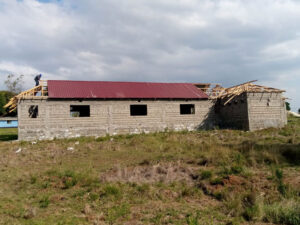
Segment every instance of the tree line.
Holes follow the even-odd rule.
[[[17,76],[13,74],[9,74],[4,82],[5,86],[6,86],[6,90],[4,90],[0,91],[0,116],[16,116],[17,112],[15,111],[11,113],[8,113],[8,110],[3,107],[8,103],[10,99],[19,93],[23,91],[23,77],[25,76],[21,75]]]

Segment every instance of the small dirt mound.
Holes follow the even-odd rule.
[[[184,182],[192,185],[196,175],[196,168],[184,165],[181,165],[177,163],[170,163],[168,164],[164,164],[150,165],[131,167],[122,168],[118,167],[111,170],[101,175],[100,179],[104,182],[124,182],[145,183],[150,183],[161,182],[165,183],[178,182]]]

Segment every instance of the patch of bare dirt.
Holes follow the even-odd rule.
[[[191,166],[183,165],[179,163],[167,163],[169,164],[164,163],[164,164],[151,165],[147,165],[123,168],[117,167],[101,175],[100,179],[104,182],[122,182],[145,183],[152,183],[161,182],[165,183],[180,182],[184,182],[191,185],[194,184],[194,180],[197,177],[196,172],[197,168]]]
[[[293,168],[289,168],[284,171],[284,182],[288,184],[296,190],[300,190],[300,175],[299,177],[300,172],[297,169]]]

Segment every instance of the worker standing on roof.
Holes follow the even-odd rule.
[[[34,79],[35,83],[36,81],[36,86],[39,86],[39,83],[42,76],[42,74],[37,75]]]

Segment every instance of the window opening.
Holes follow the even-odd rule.
[[[88,105],[71,105],[70,108],[70,113],[71,117],[90,117],[90,106]]]
[[[180,114],[184,114],[182,115],[189,114],[195,114],[195,105],[193,104],[181,104],[180,107]]]
[[[130,105],[130,115],[133,116],[146,116],[147,114],[147,105]]]
[[[37,118],[38,116],[38,106],[36,105],[32,105],[29,107],[28,114],[29,112],[29,117],[32,118]]]

